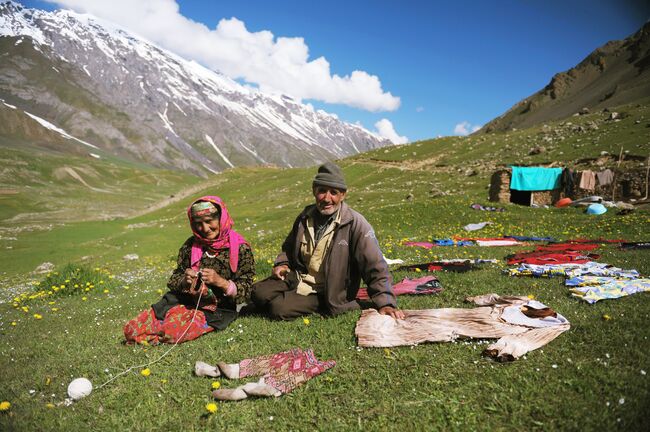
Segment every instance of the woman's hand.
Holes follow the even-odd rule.
[[[225,292],[229,287],[229,281],[218,274],[215,270],[207,268],[208,269],[202,269],[203,279],[206,284],[214,286],[219,288]]]
[[[378,312],[382,315],[388,315],[395,319],[402,319],[406,318],[404,312],[391,306],[385,306],[381,308],[380,308]]]
[[[271,277],[274,279],[283,280],[285,280],[286,275],[290,270],[288,265],[280,265],[273,268]]]
[[[185,288],[190,288],[193,283],[197,275],[196,271],[190,268],[187,268],[184,273],[184,277],[183,282]]]
[[[185,270],[184,276],[183,283],[190,294],[195,296],[200,294],[202,296],[207,296],[209,292],[207,287],[205,284],[201,284],[201,286],[197,286],[193,291],[192,286],[194,284],[198,274],[195,270],[189,268]]]

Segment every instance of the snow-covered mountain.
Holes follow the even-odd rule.
[[[91,16],[67,11],[48,12],[26,8],[15,2],[0,3],[0,97],[4,102],[47,122],[85,143],[89,143],[110,154],[158,166],[204,174],[242,165],[269,164],[284,166],[308,165],[388,145],[389,141],[358,126],[340,121],[336,116],[295,101],[287,96],[269,95],[242,85],[194,62],[186,60],[114,25]]]

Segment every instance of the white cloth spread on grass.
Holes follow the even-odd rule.
[[[425,342],[449,342],[461,337],[470,338],[493,338],[498,340],[487,347],[484,353],[501,361],[509,361],[514,360],[529,352],[545,345],[570,328],[570,323],[560,315],[560,322],[552,324],[547,320],[538,318],[535,326],[520,323],[514,324],[503,320],[503,310],[514,305],[518,308],[530,303],[530,298],[511,296],[504,297],[494,294],[467,298],[467,300],[484,307],[467,309],[451,308],[420,310],[404,310],[405,319],[397,320],[387,315],[381,315],[374,309],[363,310],[355,330],[359,346],[364,347],[389,347],[418,344]]]

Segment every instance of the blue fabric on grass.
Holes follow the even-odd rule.
[[[552,190],[560,187],[560,179],[562,172],[562,168],[523,167],[512,166],[512,174],[509,188],[522,191],[531,191]]]

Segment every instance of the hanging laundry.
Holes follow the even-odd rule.
[[[451,308],[420,310],[404,310],[405,319],[398,320],[386,315],[381,315],[374,309],[363,310],[355,328],[359,346],[366,347],[390,347],[406,345],[413,345],[425,342],[446,342],[453,341],[460,337],[475,338],[494,338],[499,340],[485,348],[483,354],[501,361],[512,361],[535,349],[542,347],[570,328],[570,323],[561,315],[532,318],[523,313],[523,308],[544,310],[547,306],[524,297],[513,296],[501,297],[493,293],[466,299],[482,307],[470,309],[464,308]]]
[[[560,177],[562,173],[562,168],[525,167],[512,166],[512,174],[509,188],[522,191],[534,191],[551,190],[559,188],[560,184]]]
[[[594,172],[590,170],[582,171],[580,180],[579,187],[584,190],[593,191],[595,190],[596,182],[596,178]],[[576,202],[578,201],[574,201],[574,203]]]
[[[393,286],[393,292],[396,296],[400,295],[417,294],[437,294],[443,290],[442,286],[438,279],[434,276],[427,276],[425,277],[413,279],[405,278],[400,282],[394,285]],[[368,300],[369,296],[366,288],[360,288],[356,298],[359,300]]]
[[[606,170],[596,173],[596,176],[598,180],[599,185],[604,186],[608,185],[612,183],[614,178],[614,173],[609,169],[604,169]]]
[[[478,223],[474,223],[466,225],[463,228],[467,231],[474,231],[482,229],[486,226],[492,223],[493,222],[482,222]]]
[[[561,175],[560,181],[563,193],[564,193],[565,197],[573,197],[575,184],[573,174],[573,170],[569,168],[564,168]]]

